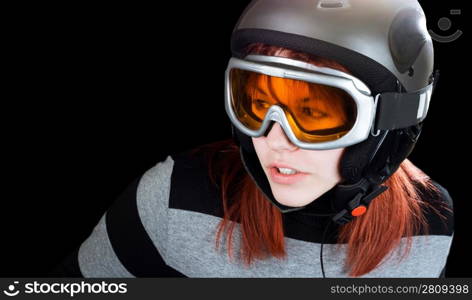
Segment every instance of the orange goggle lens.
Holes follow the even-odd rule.
[[[230,74],[232,108],[240,122],[252,130],[259,130],[267,112],[272,105],[277,105],[282,108],[293,132],[300,141],[310,143],[332,141],[340,138],[349,132],[354,125],[357,115],[356,101],[345,91],[335,87],[298,80],[277,77],[240,69],[231,69]]]

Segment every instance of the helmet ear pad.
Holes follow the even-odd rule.
[[[375,137],[371,135],[368,139],[360,143],[347,148],[341,160],[340,167],[341,176],[345,180],[346,184],[352,184],[358,181],[364,176],[377,180],[379,184],[388,179],[399,167],[402,162],[407,158],[414,148],[421,133],[423,123],[403,129],[399,129],[382,133]]]
[[[360,143],[347,147],[341,159],[340,166],[340,173],[344,184],[352,184],[357,182],[361,179],[364,174],[364,172],[370,161],[375,154],[383,138],[383,134],[379,134],[378,136],[374,136],[370,135],[366,140]]]

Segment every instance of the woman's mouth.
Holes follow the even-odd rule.
[[[269,169],[269,173],[270,179],[274,182],[281,184],[293,184],[300,181],[304,179],[308,174],[291,168],[272,165]]]

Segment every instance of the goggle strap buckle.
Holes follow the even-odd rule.
[[[350,222],[353,218],[351,212],[362,204],[367,208],[372,200],[388,189],[388,187],[383,185],[373,185],[372,189],[368,194],[366,191],[369,181],[364,178],[357,183],[353,185],[362,190],[359,192],[347,203],[346,208],[343,209],[332,218],[333,221],[341,225]]]

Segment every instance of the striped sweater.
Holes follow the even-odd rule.
[[[228,258],[225,240],[221,243],[219,250],[215,248],[216,228],[223,215],[221,198],[209,179],[206,161],[200,156],[191,158],[186,151],[175,155],[170,155],[163,161],[159,162],[130,184],[102,216],[87,239],[63,260],[49,275],[59,277],[232,277],[306,277],[322,277],[319,253],[324,229],[328,221],[327,217],[300,216],[295,212],[283,214],[283,223],[287,256],[284,260],[273,257],[257,261],[248,269],[240,260],[240,232],[238,222],[233,235],[234,259]],[[399,260],[401,247],[406,244],[406,238],[402,239],[399,247],[390,253],[377,268],[360,277],[443,277],[453,235],[453,214],[445,210],[441,214],[446,215],[445,221],[431,211],[426,213],[430,230],[428,235],[421,233],[414,236],[411,250],[406,258]],[[323,264],[326,277],[349,277],[345,268],[346,244],[335,244],[339,227],[331,225],[324,241],[323,252]],[[444,202],[452,210],[452,201],[446,189],[436,183],[442,192],[441,198],[436,200]],[[423,197],[435,197],[424,193]]]

